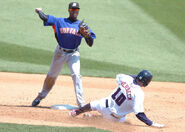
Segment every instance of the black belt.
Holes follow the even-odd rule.
[[[108,103],[108,99],[106,99],[105,104],[106,108],[110,107],[109,106]]]
[[[59,48],[59,49],[67,53],[71,53],[75,51],[77,51],[77,49],[70,50],[64,49],[60,47]]]

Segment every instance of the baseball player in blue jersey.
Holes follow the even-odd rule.
[[[77,103],[79,107],[85,106],[84,105],[83,91],[80,72],[80,55],[79,50],[78,48],[81,42],[82,38],[85,38],[86,43],[91,47],[93,45],[93,41],[96,37],[92,30],[88,27],[86,23],[77,19],[78,14],[80,9],[79,4],[80,3],[74,2],[70,2],[68,10],[69,14],[69,18],[58,18],[51,15],[46,15],[43,13],[41,8],[36,8],[35,10],[38,14],[40,18],[44,23],[44,26],[52,26],[54,30],[56,40],[57,40],[58,44],[55,51],[50,68],[50,69],[45,79],[42,90],[41,91],[32,103],[32,106],[37,106],[40,102],[41,100],[45,98],[54,85],[57,78],[65,62],[68,66],[70,70],[74,85]]]
[[[158,127],[165,127],[163,126],[165,125],[156,123],[147,118],[147,117],[144,112],[144,105],[143,107],[144,99],[144,93],[141,88],[141,87],[145,87],[149,84],[152,79],[152,73],[146,70],[142,70],[144,71],[139,72],[137,76],[121,74],[118,74],[116,78],[116,83],[117,81],[118,86],[108,97],[93,101],[78,109],[75,109],[69,112],[69,115],[74,117],[80,114],[88,111],[95,110],[99,112],[103,115],[104,118],[114,121],[119,122],[125,122],[126,118],[126,115],[132,112],[134,112],[134,113],[139,120],[143,122],[149,126]]]

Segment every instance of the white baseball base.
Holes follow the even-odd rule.
[[[70,110],[78,108],[77,106],[67,105],[63,104],[60,104],[56,105],[52,105],[51,108],[52,109],[65,110]]]

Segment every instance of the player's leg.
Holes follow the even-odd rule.
[[[42,90],[35,99],[32,103],[32,106],[37,106],[40,102],[43,98],[44,99],[52,88],[55,82],[56,78],[51,77],[48,75],[47,75],[44,81],[43,87]]]
[[[74,117],[85,112],[91,111],[92,110],[90,104],[90,103],[87,104],[82,107],[77,108],[79,109],[75,109],[69,112],[69,115]]]
[[[54,54],[51,65],[50,64],[50,69],[44,81],[43,87],[41,91],[32,103],[32,106],[37,106],[43,98],[45,98],[50,91],[54,85],[57,78],[65,62],[65,57],[62,52],[62,50],[60,50],[58,46],[57,47]]]
[[[100,102],[102,101],[96,100],[95,101],[91,101],[93,102],[87,104],[82,107],[80,107],[77,109],[71,110],[73,111],[69,112],[69,115],[74,117],[78,115],[86,112],[94,110],[92,111],[97,111],[95,110],[99,111],[101,105]]]
[[[109,103],[108,100],[110,99],[106,98],[104,98],[100,100],[92,101],[90,105],[91,105],[91,109],[94,110],[95,110],[101,113],[103,117],[103,118],[113,121],[118,122],[121,120],[112,116],[112,110],[114,109],[109,107]]]
[[[72,77],[75,90],[76,98],[78,106],[80,107],[84,106],[85,102],[83,96],[83,91],[81,78],[80,71],[80,55],[79,51],[75,51],[74,53],[70,54],[69,54],[67,63],[69,68],[70,68],[71,73],[71,77]]]
[[[123,118],[119,118],[113,115],[115,114],[112,114],[112,110],[110,110],[108,106],[107,107],[106,102],[107,98],[103,98],[103,99],[93,101],[80,108],[76,109],[73,110],[69,112],[69,115],[73,117],[74,117],[81,114],[85,112],[92,111],[97,111],[101,113],[103,117],[103,118],[116,122],[125,122],[126,118],[126,116],[122,117]]]
[[[92,111],[97,111],[101,113],[106,112],[104,111],[103,111],[105,104],[105,99],[100,99],[102,100],[96,100],[89,103],[84,106],[77,109],[75,109],[70,112],[69,111],[69,115],[74,117],[85,112],[91,111],[94,110]]]

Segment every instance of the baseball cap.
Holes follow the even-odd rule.
[[[78,2],[71,2],[69,5],[69,10],[71,8],[75,8],[80,9],[79,4]]]

